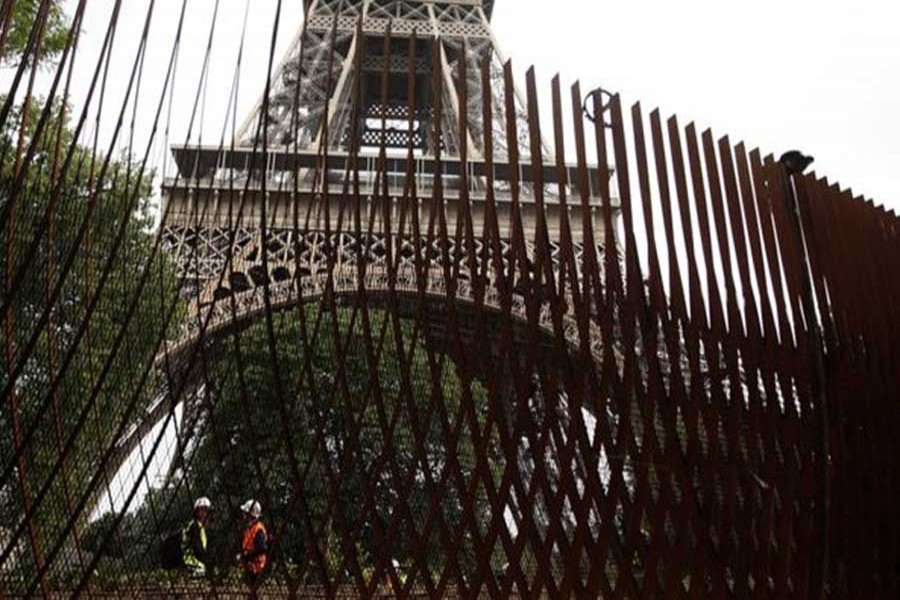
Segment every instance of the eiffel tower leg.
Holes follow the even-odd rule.
[[[353,73],[357,58],[357,54],[360,50],[360,42],[358,34],[354,33],[348,54],[340,67],[341,72],[328,104],[328,110],[327,119],[330,138],[328,142],[330,148],[338,148],[343,142],[342,133],[346,128],[351,117],[352,95],[353,86],[352,81]],[[324,128],[320,128],[313,147],[318,149],[321,145]]]
[[[445,41],[442,35],[435,9],[433,5],[429,3],[428,7],[431,23],[432,31],[439,46],[441,63],[441,70],[443,78],[443,87],[446,91],[450,101],[451,113],[454,122],[444,131],[456,131],[457,126],[461,109],[456,86],[454,82],[446,51]],[[468,146],[469,156],[480,156],[476,149],[470,133],[468,133],[467,138],[465,142]]]

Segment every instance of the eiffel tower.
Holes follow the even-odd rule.
[[[270,88],[236,132],[231,148],[176,146],[172,149],[179,173],[164,182],[166,245],[190,285],[185,292],[196,312],[215,311],[212,323],[230,323],[236,315],[224,298],[236,297],[241,315],[257,314],[262,307],[262,287],[279,303],[290,304],[298,278],[308,294],[320,293],[329,274],[339,288],[355,288],[355,264],[360,255],[368,255],[371,292],[387,287],[387,247],[400,254],[400,283],[414,289],[413,245],[410,235],[387,231],[375,201],[388,195],[396,225],[401,201],[411,190],[419,206],[420,230],[424,236],[438,178],[449,231],[454,231],[460,201],[470,202],[474,232],[480,249],[489,195],[496,201],[503,260],[508,261],[513,227],[511,200],[516,195],[529,257],[534,255],[534,234],[539,212],[535,197],[538,178],[548,199],[542,206],[555,270],[559,267],[560,206],[554,201],[560,169],[545,138],[531,142],[525,96],[512,84],[511,69],[492,31],[493,0],[305,0],[305,22],[273,76]],[[362,199],[375,227],[359,238],[346,215],[355,197]],[[588,165],[591,220],[600,216],[599,169]],[[572,227],[571,236],[579,262],[583,247],[581,225]],[[571,223],[582,223],[582,207],[574,200],[567,209]],[[445,283],[436,271],[428,289],[440,296]],[[189,344],[197,337],[193,318],[180,343]],[[601,252],[606,243],[600,226],[592,238]],[[563,167],[569,182],[577,181],[577,168],[570,164]],[[541,174],[529,158],[539,150]],[[450,251],[465,264],[465,247]],[[332,208],[323,210],[325,195]]]

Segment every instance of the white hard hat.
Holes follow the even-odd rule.
[[[195,501],[194,506],[194,510],[203,509],[211,509],[212,504],[209,498],[205,497],[200,497]]]
[[[259,518],[262,512],[260,503],[254,500],[250,499],[244,503],[241,507],[242,512],[251,516],[255,518]]]

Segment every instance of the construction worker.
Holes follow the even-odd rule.
[[[261,520],[261,507],[260,502],[250,499],[241,506],[241,510],[245,517],[247,525],[244,531],[242,543],[242,552],[238,557],[238,561],[243,569],[247,583],[254,588],[259,584],[268,562],[269,542],[267,530]]]
[[[181,542],[183,561],[185,567],[192,576],[200,578],[206,576],[208,557],[207,551],[208,543],[206,527],[212,505],[210,500],[204,496],[195,501],[193,509],[193,517],[190,523],[183,529]]]
[[[390,578],[390,573],[386,573],[386,581],[385,590],[389,593],[395,596],[399,595],[406,582],[406,575],[399,561],[392,559],[392,566],[397,578],[397,583],[395,584],[394,580]]]

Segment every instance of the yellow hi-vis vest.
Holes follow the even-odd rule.
[[[189,525],[182,530],[182,543],[184,563],[186,567],[193,569],[205,570],[205,564],[198,559],[194,554],[193,547],[190,537],[190,530],[192,525],[196,523],[200,533],[201,544],[204,551],[207,549],[207,534],[204,524],[198,521],[192,521]]]

